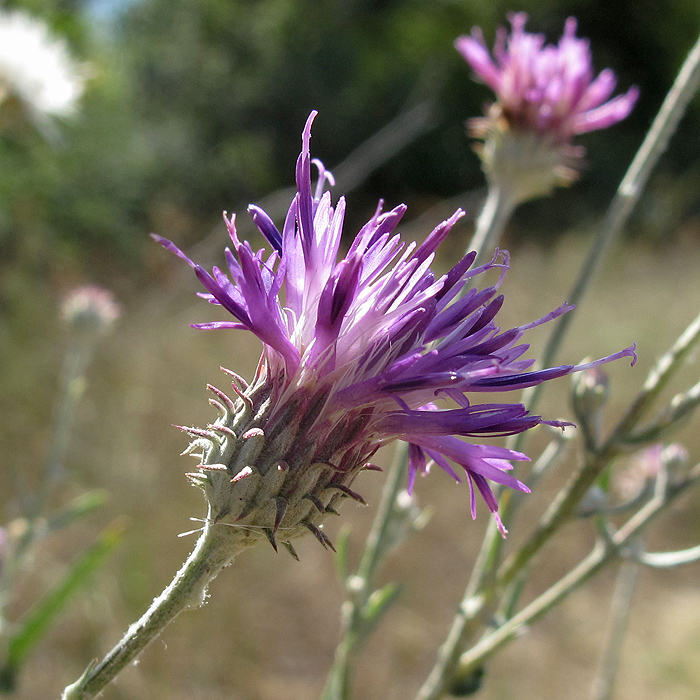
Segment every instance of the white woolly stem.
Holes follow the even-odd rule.
[[[108,683],[112,681],[124,667],[134,660],[149,643],[159,636],[163,629],[185,609],[198,607],[204,602],[207,586],[220,571],[229,564],[249,543],[238,529],[214,524],[208,520],[194,549],[171,583],[152,604],[143,616],[129,628],[122,640],[109,652],[99,664],[90,666],[79,679],[64,690],[61,700],[88,700],[99,695]]]

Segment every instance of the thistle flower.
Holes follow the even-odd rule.
[[[50,117],[70,117],[75,111],[77,103],[84,90],[86,74],[85,67],[78,64],[72,57],[64,40],[52,37],[45,23],[19,10],[0,12],[0,102],[11,96],[17,98],[28,111],[31,118],[40,126],[45,127]]]
[[[492,58],[480,28],[474,27],[471,36],[459,36],[454,45],[474,71],[496,94],[497,102],[488,109],[486,118],[470,120],[472,135],[485,141],[479,152],[488,176],[507,183],[518,191],[518,200],[523,201],[549,193],[555,185],[566,185],[577,177],[577,165],[584,153],[583,147],[572,145],[573,136],[611,126],[629,115],[639,95],[638,88],[632,87],[624,94],[609,100],[616,87],[616,78],[612,69],[606,69],[594,78],[589,41],[576,37],[577,21],[568,17],[558,46],[546,45],[544,35],[526,33],[527,13],[513,13],[509,17],[513,32],[508,36],[504,27],[498,29]]]
[[[85,285],[74,289],[65,297],[61,305],[61,315],[66,324],[76,333],[84,337],[96,337],[106,332],[118,318],[121,312],[120,305],[115,301],[111,292],[97,285]]]
[[[502,332],[494,320],[504,300],[497,292],[508,265],[508,254],[501,251],[487,264],[474,268],[474,252],[467,255],[446,274],[438,277],[430,270],[437,248],[463,214],[461,210],[435,228],[421,245],[402,243],[395,230],[406,209],[403,204],[383,213],[381,203],[370,220],[361,228],[344,256],[339,255],[345,206],[342,196],[333,208],[330,193],[322,190],[333,179],[318,160],[311,160],[309,147],[313,112],[305,125],[296,171],[297,192],[280,230],[263,210],[251,204],[248,211],[273,250],[269,254],[238,238],[234,217],[225,218],[233,248],[225,250],[228,274],[214,266],[211,274],[190,259],[171,242],[154,234],[154,238],[189,264],[207,291],[200,296],[225,308],[235,320],[194,325],[203,329],[243,329],[253,332],[264,345],[255,379],[250,386],[234,376],[235,401],[211,386],[221,417],[206,429],[185,428],[195,439],[188,449],[200,458],[199,470],[189,477],[206,492],[212,519],[246,527],[251,537],[262,532],[276,546],[276,533],[285,543],[308,528],[326,545],[330,544],[319,527],[326,512],[334,512],[340,498],[363,499],[349,487],[380,446],[401,438],[409,444],[409,486],[434,463],[460,482],[454,463],[463,469],[471,491],[471,512],[475,515],[475,490],[479,491],[498,521],[497,506],[489,481],[527,492],[527,487],[510,473],[513,461],[528,460],[526,455],[503,447],[460,440],[517,434],[545,422],[518,403],[475,403],[476,395],[517,390],[625,356],[635,358],[632,347],[592,363],[528,371],[535,360],[522,358],[529,346],[520,342],[524,332],[568,311],[566,304],[538,320]],[[497,283],[479,290],[474,284],[488,269],[500,272]],[[311,185],[311,162],[320,171],[315,193]]]

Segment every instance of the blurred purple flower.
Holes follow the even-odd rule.
[[[513,32],[507,37],[505,27],[498,28],[492,59],[480,28],[476,27],[472,30],[472,36],[460,36],[455,42],[455,46],[476,73],[496,94],[504,116],[513,128],[528,130],[552,137],[557,144],[566,144],[575,135],[609,127],[627,117],[631,111],[639,95],[638,87],[632,87],[624,94],[609,100],[616,86],[616,78],[612,69],[606,69],[594,78],[589,40],[575,37],[577,25],[576,18],[568,18],[558,46],[546,45],[544,35],[527,33],[524,29],[527,19],[526,13],[513,13],[509,17]]]
[[[524,32],[527,14],[517,13],[509,16],[513,32],[508,36],[504,28],[498,28],[492,59],[480,28],[474,27],[471,36],[459,36],[454,45],[476,73],[496,94],[497,101],[487,109],[486,116],[468,120],[470,134],[479,141],[474,146],[492,188],[497,188],[512,207],[529,200],[549,195],[556,186],[565,186],[577,179],[585,149],[571,142],[575,135],[607,127],[625,118],[634,106],[640,91],[635,87],[608,101],[615,88],[616,80],[612,70],[606,68],[595,79],[588,40],[575,37],[576,19],[568,18],[559,46],[545,45],[543,35]]]
[[[476,394],[517,390],[626,356],[634,358],[634,346],[592,363],[528,371],[535,361],[522,358],[529,346],[520,342],[525,331],[560,316],[572,307],[564,305],[537,321],[503,331],[494,322],[504,298],[497,291],[508,266],[508,254],[500,251],[488,264],[473,268],[474,252],[467,255],[446,274],[437,278],[430,268],[438,247],[464,212],[460,210],[433,230],[421,245],[402,243],[395,229],[407,208],[402,204],[385,213],[380,206],[351,242],[348,252],[338,260],[346,201],[342,197],[333,209],[330,193],[322,190],[332,178],[319,161],[310,159],[309,145],[314,111],[305,125],[296,171],[297,192],[280,230],[263,210],[251,204],[248,212],[273,249],[269,255],[237,237],[234,217],[226,221],[234,250],[225,249],[228,274],[214,266],[211,274],[190,259],[171,242],[154,234],[155,239],[190,265],[208,292],[202,297],[225,308],[235,320],[195,325],[203,329],[249,329],[263,342],[263,354],[254,386],[238,393],[258,417],[225,431],[266,443],[256,461],[216,457],[226,464],[207,466],[213,459],[204,448],[207,489],[218,493],[211,480],[224,468],[225,484],[252,476],[251,464],[263,475],[282,469],[289,473],[283,486],[275,485],[275,530],[302,484],[320,511],[329,510],[323,496],[333,489],[359,499],[348,486],[380,446],[401,438],[409,443],[409,485],[434,462],[459,482],[451,462],[464,468],[471,493],[471,511],[475,514],[475,486],[503,529],[489,480],[526,492],[527,487],[510,474],[512,460],[528,460],[526,455],[503,447],[467,442],[460,439],[505,436],[523,432],[543,422],[564,426],[529,413],[521,403],[472,403]],[[497,283],[480,290],[471,285],[487,270],[501,271]],[[311,186],[311,162],[320,171],[315,193]],[[229,513],[235,499],[227,496],[219,511]],[[206,431],[187,429],[192,435],[213,440]],[[244,508],[234,519],[240,521],[249,511]],[[218,422],[209,429],[224,431]],[[241,454],[238,445],[228,452]]]

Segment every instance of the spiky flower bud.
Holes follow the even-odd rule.
[[[209,503],[211,520],[242,529],[251,540],[266,538],[277,550],[277,539],[295,555],[291,540],[310,531],[325,547],[333,547],[321,528],[323,517],[335,512],[341,498],[351,498],[364,504],[364,500],[348,486],[360,471],[373,466],[367,462],[378,447],[362,438],[366,419],[364,410],[350,411],[336,424],[318,420],[328,396],[327,390],[318,394],[300,391],[281,407],[274,400],[281,383],[260,372],[251,386],[239,387],[240,379],[233,381],[234,400],[215,387],[208,386],[216,398],[210,400],[220,412],[219,418],[205,429],[183,428],[194,439],[186,451],[199,459],[198,471],[188,474],[188,478],[203,490]]]

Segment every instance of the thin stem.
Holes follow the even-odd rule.
[[[41,520],[54,487],[63,473],[63,465],[71,438],[76,411],[87,385],[86,374],[95,350],[95,339],[72,338],[64,356],[59,391],[54,410],[52,440],[37,492],[31,497],[27,497],[24,506],[24,529],[10,556],[6,557],[0,575],[0,639],[6,635],[5,611],[10,600],[15,577],[21,569],[25,558],[35,541],[42,531]]]
[[[492,611],[496,598],[496,583],[495,572],[500,562],[504,540],[498,528],[496,521],[492,519],[489,523],[482,545],[457,613],[454,618],[446,640],[440,648],[436,662],[428,677],[417,695],[415,700],[435,700],[442,696],[457,666],[461,652],[477,632],[481,623]],[[564,440],[553,441],[541,456],[533,469],[532,475],[535,482],[546,467],[560,455]],[[511,490],[504,490],[499,501],[499,515],[507,518],[513,507],[514,502],[522,495]],[[511,603],[514,608],[521,585],[511,596]]]
[[[486,601],[483,597],[465,595],[453,620],[451,628],[445,641],[439,650],[437,660],[426,680],[417,693],[415,700],[437,700],[445,695],[451,682],[455,676],[462,651],[468,642],[477,632]]]
[[[208,584],[223,568],[230,564],[237,554],[251,543],[238,528],[212,524],[208,520],[194,549],[171,583],[152,604],[145,614],[129,628],[122,640],[109,652],[99,664],[89,667],[79,679],[63,691],[62,700],[88,700],[96,696],[152,641],[159,636],[163,629],[182,611],[188,608],[195,608],[202,604]]]
[[[632,600],[638,576],[639,564],[631,561],[621,563],[610,607],[610,616],[611,622],[602,657],[598,674],[594,682],[592,696],[593,700],[612,700],[614,684],[620,660],[622,648],[629,620]]]
[[[487,588],[493,592],[493,587],[484,585],[487,577],[494,572],[500,557],[502,538],[495,520],[490,520],[482,548],[478,557],[463,598],[446,639],[438,652],[437,660],[428,677],[416,696],[416,700],[434,700],[442,695],[452,673],[457,665],[460,653],[469,639],[475,634],[478,623],[477,617],[484,613],[487,600],[483,597],[476,597],[477,592]],[[482,262],[492,247],[496,246],[517,204],[516,200],[504,189],[490,183],[487,198],[478,219],[476,229],[466,252],[477,251],[475,264]],[[511,493],[505,492],[503,498],[508,499]]]
[[[654,401],[700,340],[700,314],[686,329],[668,352],[663,355],[649,374],[641,391],[598,452],[589,453],[585,461],[550,505],[534,532],[522,547],[502,566],[498,576],[498,585],[507,585],[562,525],[570,519],[581,499],[605,468],[623,448],[627,438],[647,412]]]
[[[545,512],[533,533],[517,552],[505,561],[498,572],[497,583],[500,588],[512,582],[516,576],[531,560],[534,556],[564,523],[568,522],[575,511],[578,504],[588,490],[605,468],[616,457],[620,450],[614,443],[608,443],[598,453],[587,456],[586,460],[572,476],[564,487],[557,495]]]
[[[630,433],[649,408],[653,402],[667,385],[675,372],[683,365],[700,340],[700,313],[684,331],[668,352],[661,357],[649,374],[641,391],[630,406],[616,429],[617,434],[623,435]]]
[[[337,646],[334,658],[322,696],[322,700],[343,700],[348,697],[352,662],[358,653],[362,640],[366,638],[365,621],[362,614],[373,589],[375,577],[382,558],[391,547],[392,541],[391,533],[393,520],[396,513],[396,502],[406,478],[408,444],[399,441],[395,450],[394,457],[383,489],[381,502],[363,550],[357,572],[346,584],[349,589],[349,598],[344,604],[343,614],[344,620],[344,629],[341,640]]]
[[[483,664],[486,660],[521,633],[523,629],[557,605],[597,573],[608,563],[616,557],[630,555],[629,546],[644,530],[652,521],[683,493],[700,480],[700,464],[694,467],[682,483],[669,485],[665,491],[652,498],[613,535],[606,542],[598,543],[591,553],[577,566],[551,587],[501,626],[487,635],[477,644],[461,656],[457,679],[467,677]],[[432,697],[439,698],[443,695],[438,694]]]
[[[21,566],[21,562],[37,535],[37,523],[44,511],[52,489],[61,476],[63,465],[71,437],[76,410],[86,389],[86,373],[94,352],[94,342],[72,339],[64,359],[61,386],[54,413],[54,427],[52,440],[44,470],[37,492],[28,505],[25,515],[26,525],[23,535],[18,542],[13,557],[11,568],[13,572]]]
[[[396,447],[394,456],[383,491],[379,509],[375,517],[358,566],[358,575],[364,583],[365,588],[369,590],[373,584],[378,565],[390,544],[387,540],[391,525],[392,517],[395,512],[397,496],[406,482],[406,476],[408,461],[408,444],[400,440]]]
[[[597,268],[624,225],[695,91],[700,79],[700,38],[686,59],[651,128],[622,181],[603,221],[598,235],[569,297],[570,303],[579,304],[590,286]],[[435,700],[443,695],[456,647],[463,642],[477,615],[483,614],[485,592],[493,591],[494,572],[499,563],[502,544],[500,535],[493,526],[487,530],[477,564],[448,638],[441,649],[441,657],[418,695],[416,700]],[[498,583],[503,586],[514,580],[540,548],[568,518],[576,504],[600,471],[601,464],[589,464],[582,468],[547,511],[540,526],[522,552],[503,567]],[[488,217],[495,220],[496,207],[491,192],[480,217],[471,247],[482,253],[491,235],[488,229],[497,227]],[[543,355],[542,366],[551,366],[573,318],[573,311],[558,320]],[[499,512],[506,528],[511,520],[515,503],[508,492],[504,492],[499,505]],[[539,399],[543,384],[525,392],[524,402],[532,412]],[[526,433],[520,433],[509,447],[522,452]],[[600,565],[592,560],[588,565],[594,567]]]
[[[635,559],[640,563],[653,568],[668,568],[693,563],[700,561],[700,546],[696,546],[688,549],[671,552],[651,553],[642,553]]]
[[[596,574],[613,556],[613,550],[607,548],[599,544],[580,564],[516,615],[461,656],[460,660],[459,677],[465,677],[517,635],[524,626],[530,624],[559,603]]]
[[[517,203],[504,188],[490,184],[486,201],[477,221],[476,229],[466,252],[477,251],[476,265],[483,263],[485,258],[489,256],[491,249],[497,245],[505,227]]]
[[[700,81],[700,37],[686,59],[674,83],[666,97],[650,129],[621,182],[602,223],[597,237],[567,300],[577,308],[590,287],[597,269],[622,229],[647,182],[652,171],[665,149]],[[542,366],[547,367],[553,365],[559,349],[574,317],[575,309],[558,319],[543,353]],[[530,411],[534,411],[545,385],[541,384],[524,392],[524,402]],[[646,397],[634,404],[627,416],[631,422],[648,404]],[[526,438],[526,433],[517,435],[510,446],[517,451],[522,451]],[[511,510],[506,502],[500,516],[507,528],[511,515]],[[494,547],[493,543],[487,542],[484,547]],[[552,534],[556,527],[551,527],[548,532]],[[492,533],[488,533],[491,540],[496,536]]]

